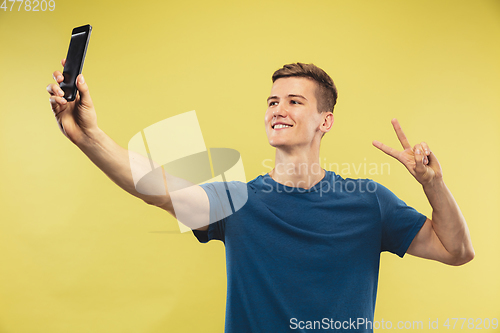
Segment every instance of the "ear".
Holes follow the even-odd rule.
[[[329,132],[331,129],[333,125],[334,121],[334,117],[332,112],[323,112],[323,120],[321,125],[320,126],[320,130],[325,133]]]

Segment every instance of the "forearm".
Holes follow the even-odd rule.
[[[89,158],[93,163],[107,175],[110,179],[127,192],[143,200],[148,203],[160,206],[169,201],[166,183],[162,174],[158,174],[145,184],[142,184],[140,193],[136,188],[132,174],[131,162],[135,172],[142,174],[146,174],[151,171],[151,161],[139,154],[124,149],[115,142],[100,129],[96,129],[87,139],[76,144]],[[155,165],[158,171],[163,172],[159,165]]]
[[[458,205],[453,196],[442,179],[436,180],[431,184],[425,185],[423,187],[425,193],[433,210],[432,215],[432,226],[436,234],[447,251],[459,261],[469,261],[474,257],[474,253],[467,224],[465,219]]]

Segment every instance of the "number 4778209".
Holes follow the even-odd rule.
[[[53,0],[45,1],[47,0],[36,0],[30,1],[32,0],[3,0],[3,1],[0,7],[0,10],[9,11],[15,11],[15,4],[18,2],[17,11],[25,10],[23,11],[44,11],[48,10],[51,11],[55,10],[55,1]],[[10,4],[10,8],[8,7],[8,3]],[[22,7],[24,3],[24,8]]]

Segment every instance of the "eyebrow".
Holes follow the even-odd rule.
[[[293,97],[291,98],[295,97],[302,98],[306,100],[308,99],[304,97],[304,96],[296,94],[290,94],[286,97]],[[279,97],[277,96],[271,96],[267,98],[267,102],[268,101],[272,99],[279,99]]]

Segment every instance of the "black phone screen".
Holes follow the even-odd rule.
[[[63,72],[64,81],[60,83],[61,88],[64,92],[64,98],[68,101],[72,101],[75,99],[77,90],[76,85],[76,78],[81,73],[89,40],[92,27],[90,25],[87,25],[79,27],[73,29],[70,43]]]

